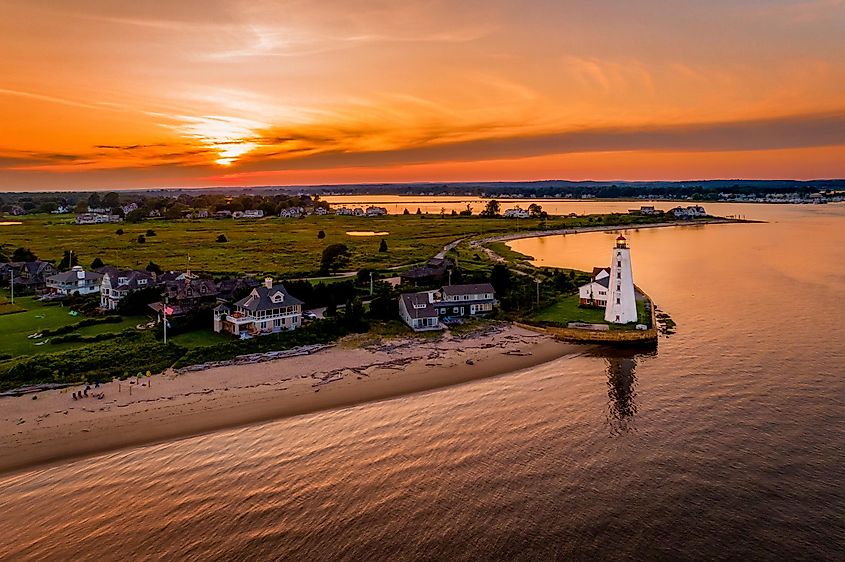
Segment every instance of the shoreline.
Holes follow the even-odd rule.
[[[595,232],[612,232],[616,231],[655,228],[717,224],[763,223],[763,221],[715,217],[699,220],[680,220],[663,222],[628,225],[612,225],[592,226],[539,231],[527,231],[493,236],[471,240],[470,244],[474,246],[492,242],[504,242],[521,239]]]
[[[73,402],[71,395],[82,386],[40,392],[34,400],[30,395],[0,398],[0,475],[116,450],[169,441],[252,424],[409,395],[519,371],[569,355],[584,353],[586,346],[568,343],[513,325],[497,325],[460,338],[449,334],[435,340],[404,338],[358,342],[358,347],[349,347],[350,340],[312,354],[278,359],[251,365],[229,365],[181,374],[170,371],[140,380],[136,386],[127,381],[105,383],[92,392],[106,394],[103,400],[90,397]]]

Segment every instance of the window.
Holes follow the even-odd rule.
[[[621,271],[617,271],[617,279],[620,279],[621,281]]]
[[[617,296],[616,303],[617,304],[621,304],[620,298],[618,297]]]
[[[621,261],[617,261],[617,267],[621,267],[622,266]]]

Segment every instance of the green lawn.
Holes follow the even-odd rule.
[[[207,330],[203,329],[176,335],[171,338],[169,336],[168,340],[190,349],[193,348],[209,346],[232,341],[237,338],[229,335],[215,333],[210,324]]]
[[[85,345],[85,342],[72,342],[53,344],[35,345],[51,338],[47,337],[36,340],[28,339],[27,336],[45,329],[53,329],[63,326],[77,323],[85,318],[81,316],[70,316],[68,308],[60,305],[45,305],[37,301],[32,297],[17,297],[15,304],[25,308],[26,312],[11,314],[0,316],[0,356],[9,354],[13,356],[30,355],[67,350],[80,345]],[[108,332],[118,332],[147,320],[142,317],[126,317],[121,323],[95,325],[81,328],[76,333],[83,335],[92,335]]]
[[[582,322],[599,324],[604,323],[604,308],[583,308],[579,306],[580,299],[578,293],[561,299],[530,317],[530,320],[537,321],[553,322],[565,327],[568,322]],[[645,311],[645,301],[638,300],[637,304],[639,323],[648,323]],[[611,329],[631,329],[635,323],[630,323],[625,325],[610,324]]]

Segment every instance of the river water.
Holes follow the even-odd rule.
[[[678,324],[675,335],[662,338],[656,352],[635,354],[600,349],[516,373],[436,391],[132,449],[0,477],[0,559],[50,559],[519,560],[686,560],[843,560],[845,542],[845,205],[806,207],[743,206],[741,213],[768,223],[628,231],[636,280]],[[513,248],[534,256],[538,264],[586,268],[607,263],[614,235],[593,233],[512,242]]]

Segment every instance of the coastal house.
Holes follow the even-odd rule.
[[[122,222],[123,219],[118,215],[101,213],[81,213],[76,216],[76,225],[91,224],[100,224]]]
[[[273,284],[272,278],[267,277],[261,286],[255,288],[245,297],[237,301],[232,306],[220,305],[214,308],[214,332],[224,332],[241,337],[247,337],[286,330],[294,330],[301,326],[302,316],[302,302],[289,294],[282,284]]]
[[[213,217],[216,219],[220,219],[231,218],[233,214],[231,211],[225,210],[221,210],[213,213]]]
[[[684,219],[688,219],[707,216],[705,209],[699,205],[683,207],[676,207],[671,209],[666,213],[672,215],[676,218]]]
[[[403,321],[413,330],[419,332],[424,331],[439,330],[443,328],[439,320],[439,316],[437,310],[433,307],[431,292],[421,292],[401,294],[399,301],[399,314]]]
[[[337,209],[336,209],[335,213],[337,216],[348,215],[353,215],[353,210],[346,207],[341,207]]]
[[[137,203],[133,202],[126,205],[122,206],[122,211],[123,209],[124,214],[128,214],[133,211],[137,210],[139,207]]]
[[[212,280],[198,278],[187,272],[175,280],[160,280],[167,277],[167,273],[159,277],[159,283],[164,301],[156,302],[149,305],[152,310],[160,315],[166,304],[172,311],[167,315],[176,317],[185,315],[210,307],[216,303],[218,292],[216,285]]]
[[[316,215],[325,215],[329,212],[328,211],[325,207],[317,207],[314,211],[315,216]]]
[[[259,209],[250,209],[243,212],[242,218],[249,219],[256,219],[264,217],[264,211]]]
[[[357,207],[353,209],[353,213],[352,214],[357,217],[363,217],[365,214],[364,209],[360,207]]]
[[[530,215],[528,211],[521,208],[518,206],[511,209],[505,210],[503,216],[506,218],[529,218]]]
[[[98,272],[103,274],[100,292],[100,308],[104,310],[115,310],[126,295],[132,292],[157,286],[151,274],[145,271],[131,270],[121,270],[111,267],[99,268]]]
[[[663,211],[656,210],[653,205],[644,205],[637,209],[630,209],[628,214],[637,215],[654,215],[661,214]]]
[[[579,287],[579,302],[581,306],[604,308],[607,303],[607,297],[610,279],[610,267],[594,267],[591,275],[590,282]]]
[[[26,214],[26,210],[22,207],[17,205],[12,205],[8,211],[10,215],[17,216],[21,216]]]
[[[289,207],[291,208],[282,209],[279,213],[279,217],[284,218],[298,218],[302,217],[305,213],[304,207]]]
[[[451,260],[444,258],[431,258],[425,265],[411,268],[400,274],[402,283],[409,283],[415,286],[424,285],[432,285],[441,284],[445,281],[449,271],[454,269],[454,264]]]
[[[445,317],[468,317],[486,314],[492,311],[496,303],[494,289],[490,283],[450,285],[435,290],[401,294],[399,302],[399,313],[404,322],[415,331],[423,331],[441,329],[440,318]]]
[[[388,213],[386,208],[384,207],[368,206],[365,211],[365,215],[368,217],[384,216]]]
[[[218,292],[217,301],[224,304],[233,300],[261,285],[254,277],[246,277],[220,280],[216,284]]]
[[[433,305],[440,316],[473,316],[492,312],[495,304],[495,291],[491,283],[481,283],[477,284],[465,284],[444,286],[440,291],[433,294]]]
[[[13,279],[16,292],[21,294],[26,293],[35,293],[43,290],[46,286],[46,278],[55,274],[59,271],[49,262],[38,260],[27,262],[12,262],[0,264],[0,283],[7,284]]]
[[[58,295],[64,295],[68,296],[77,293],[81,295],[99,293],[101,282],[103,275],[96,272],[87,272],[80,266],[74,266],[71,270],[46,277],[46,285],[49,292]]]

